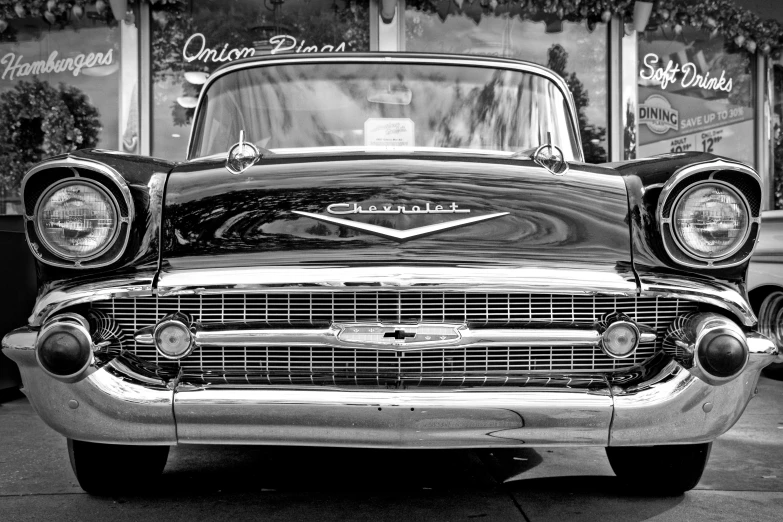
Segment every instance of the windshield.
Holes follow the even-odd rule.
[[[575,159],[576,144],[565,99],[554,82],[535,74],[510,70],[457,65],[381,63],[304,63],[290,65],[260,66],[232,72],[215,80],[203,97],[195,128],[192,157],[202,157],[226,152],[238,139],[240,131],[244,131],[245,140],[275,152],[295,152],[299,149],[346,147],[353,149],[466,149],[470,151],[524,151],[549,142],[560,147],[567,161]]]

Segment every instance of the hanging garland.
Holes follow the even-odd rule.
[[[57,24],[64,25],[71,21],[84,18],[89,8],[96,15],[89,18],[97,18],[109,22],[113,20],[113,14],[108,0],[0,0],[0,34],[8,28],[9,21],[16,18],[41,17],[51,25]],[[129,0],[130,4],[135,0]]]
[[[783,25],[775,20],[762,20],[754,13],[739,6],[732,0],[650,0],[654,7],[646,29],[655,31],[658,27],[669,28],[677,35],[686,27],[707,31],[716,36],[724,36],[729,52],[741,51],[753,54],[758,51],[779,58],[783,49]],[[600,22],[606,23],[616,15],[626,22],[633,22],[634,0],[407,0],[407,6],[430,12],[436,12],[443,21],[448,15],[464,14],[478,23],[483,15],[502,15],[508,13],[511,17],[518,16],[524,19],[543,19],[550,17],[569,22],[585,22],[591,30]]]
[[[778,58],[783,50],[783,26],[775,20],[762,20],[754,13],[737,5],[733,0],[655,0],[648,28],[669,27],[677,34],[687,26],[724,36],[733,51],[742,50],[752,54],[758,51]],[[632,21],[635,0],[409,0],[407,6],[437,12],[443,19],[450,14],[464,14],[478,22],[482,15],[500,15],[506,13],[528,19],[536,16],[549,15],[565,21],[580,22],[586,21],[590,28],[601,22],[607,22],[615,16],[620,16],[626,21]],[[87,5],[93,6],[96,12],[109,18],[112,12],[107,0],[0,0],[0,34],[6,29],[10,19],[30,16],[42,17],[51,24],[67,19],[84,17]],[[171,3],[171,0],[148,0],[152,3]]]

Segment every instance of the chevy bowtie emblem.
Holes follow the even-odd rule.
[[[455,324],[429,323],[401,325],[397,324],[367,323],[353,323],[351,324],[333,324],[339,331],[337,338],[343,342],[367,345],[377,345],[379,350],[384,346],[398,350],[406,348],[410,349],[423,348],[429,345],[438,345],[454,343],[461,339],[460,331],[465,328],[465,324]]]
[[[317,220],[342,226],[353,229],[359,230],[400,242],[433,234],[442,231],[460,227],[504,216],[510,214],[507,212],[498,213],[481,216],[477,216],[404,230],[398,230],[386,227],[349,220],[335,217],[294,210],[293,213]],[[411,212],[414,213],[426,213],[424,212]],[[395,211],[390,213],[399,213]]]

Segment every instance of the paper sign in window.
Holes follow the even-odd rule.
[[[365,146],[370,147],[414,147],[414,123],[411,119],[405,118],[370,118],[365,121],[364,128]]]

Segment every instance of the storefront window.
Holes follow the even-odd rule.
[[[106,3],[101,1],[77,5],[67,1],[55,4],[20,2],[15,5],[14,17],[0,17],[0,123],[0,207],[0,214],[20,214],[19,186],[22,176],[34,164],[48,157],[81,148],[96,147],[119,149],[123,131],[128,130],[128,150],[135,152],[135,128],[126,128],[136,107],[132,98],[123,94],[124,90],[132,91],[135,83],[123,87],[123,65],[121,51],[125,33],[136,39],[136,27],[117,22]]]
[[[702,151],[724,156],[754,165],[754,95],[751,59],[745,53],[731,53],[726,50],[723,37],[685,27],[678,35],[671,29],[660,29],[640,35],[639,46],[638,97],[639,103],[637,115],[639,127],[638,157],[674,152]]]
[[[578,23],[560,20],[555,13],[550,14],[540,11],[536,14],[529,15],[522,11],[520,3],[476,2],[446,2],[431,0],[407,0],[405,14],[405,51],[474,54],[508,57],[530,61],[547,66],[565,78],[571,90],[578,109],[580,129],[586,161],[594,163],[607,162],[607,133],[608,75],[607,71],[608,25],[600,23],[588,28],[587,22]]]
[[[194,110],[201,87],[209,74],[221,65],[234,60],[251,56],[286,53],[370,51],[369,0],[209,0],[172,0],[152,5],[152,68],[153,90],[152,155],[175,160],[184,159]]]

